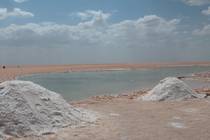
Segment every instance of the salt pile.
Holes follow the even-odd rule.
[[[4,139],[2,137],[8,136],[23,137],[23,136],[40,135],[55,132],[57,129],[69,126],[82,125],[82,124],[95,121],[96,118],[94,113],[85,110],[77,109],[70,105],[58,94],[54,92],[48,90],[38,85],[31,82],[21,81],[8,81],[0,84],[0,139]]]
[[[205,96],[206,95],[202,95],[198,94],[192,90],[189,86],[182,81],[177,78],[173,77],[169,77],[159,81],[161,82],[150,91],[148,92],[149,93],[140,98],[145,101],[168,101],[173,100],[178,101],[193,98],[204,98]]]

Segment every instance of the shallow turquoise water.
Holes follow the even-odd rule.
[[[157,84],[160,80],[166,77],[171,76],[178,76],[187,75],[196,72],[209,71],[210,67],[202,67],[195,66],[191,67],[185,67],[169,68],[149,69],[121,71],[114,71],[92,72],[84,72],[64,73],[60,73],[38,74],[20,77],[17,79],[22,80],[32,81],[41,85],[49,89],[59,93],[67,100],[77,100],[86,98],[92,96],[97,95],[112,94],[116,94],[133,91],[134,90],[139,90],[143,88],[150,88]]]

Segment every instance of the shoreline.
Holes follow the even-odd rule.
[[[0,82],[3,82],[9,80],[13,80],[20,76],[30,75],[32,74],[51,73],[56,73],[75,72],[87,72],[114,71],[129,70],[148,69],[164,68],[177,67],[181,67],[200,66],[210,66],[210,61],[208,62],[195,62],[167,63],[158,63],[138,64],[82,64],[62,65],[22,65],[24,66],[16,65],[12,65],[6,66],[6,69],[0,69]]]
[[[61,73],[82,72],[92,72],[113,71],[127,71],[131,70],[150,69],[164,68],[179,67],[185,67],[200,66],[204,67],[206,66],[210,66],[210,62],[200,62],[195,63],[189,62],[191,63],[184,63],[158,64],[96,64],[76,65],[53,65],[33,66],[26,65],[24,66],[10,66],[5,68],[7,69],[0,69],[0,83],[9,80],[14,80],[18,78],[23,76],[40,74],[47,73]],[[201,72],[201,74],[199,73],[195,73],[191,76],[186,76],[184,75],[176,78],[182,79],[201,80],[205,80],[205,78],[201,76],[200,75],[204,73],[209,73],[207,72]],[[210,95],[210,89],[201,88],[197,89],[193,89],[200,93],[206,93]],[[134,91],[130,91],[124,96],[128,96],[128,98],[137,92],[142,92],[146,91],[144,89],[140,89],[140,90],[133,92]],[[120,93],[115,96],[117,96],[122,96],[120,95],[125,93]],[[101,97],[103,98],[104,95],[101,95]],[[75,100],[77,102],[81,100]],[[114,97],[114,96],[110,96],[110,97]],[[94,95],[93,98],[95,97]],[[84,100],[86,99],[81,99]]]
[[[109,139],[117,140],[125,137],[134,140],[137,138],[165,140],[170,139],[174,140],[178,139],[182,140],[187,139],[197,140],[198,138],[207,139],[210,137],[208,130],[210,130],[209,119],[210,114],[209,109],[210,102],[209,98],[201,99],[195,99],[177,102],[145,102],[137,100],[137,98],[147,93],[148,89],[116,95],[106,95],[94,96],[81,100],[69,101],[69,103],[75,107],[89,110],[100,114],[100,118],[95,122],[87,126],[72,128],[67,127],[62,129],[55,133],[36,137],[35,136],[13,139],[11,140],[54,140],[58,139],[69,140],[69,139],[76,140],[83,140],[92,137],[96,140]],[[65,72],[69,66],[56,66],[52,67],[46,66],[40,67],[24,67],[18,68],[24,70],[19,74],[17,67],[10,70],[12,72],[18,72],[16,73],[10,73],[22,76],[29,74],[36,74],[54,72]],[[75,68],[73,72],[87,71],[100,71],[114,69],[109,65],[99,65],[102,67],[96,67],[96,65],[92,65],[87,67],[81,66],[79,70]],[[170,67],[180,67],[176,65],[163,65],[159,68]],[[136,67],[136,69],[148,69],[148,67]],[[203,92],[203,90],[198,90],[198,94]],[[209,66],[210,62],[208,65],[195,65],[198,66]],[[181,67],[185,67],[190,65],[182,65]],[[151,67],[149,68],[157,68],[157,66]],[[178,127],[180,123],[182,127]],[[189,66],[195,66],[194,64]],[[1,75],[1,69],[0,74]]]

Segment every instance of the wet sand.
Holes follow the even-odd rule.
[[[62,72],[69,72],[88,71],[96,71],[115,70],[121,70],[140,69],[145,69],[165,67],[172,67],[191,66],[209,66],[210,64],[210,62],[184,62],[180,63],[158,63],[138,64],[88,64],[68,65],[34,65],[14,66],[6,66],[6,69],[1,68],[0,71],[0,82],[2,82],[8,80],[12,80],[19,76],[31,74],[43,73]]]

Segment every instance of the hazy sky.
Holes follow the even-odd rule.
[[[0,0],[0,64],[41,64],[100,63],[136,63],[176,61],[203,61],[210,60],[210,0]]]

